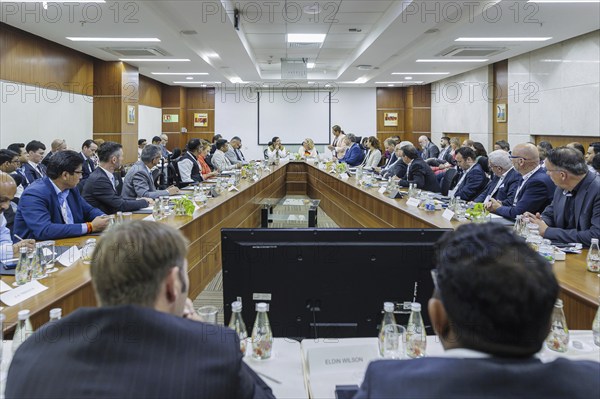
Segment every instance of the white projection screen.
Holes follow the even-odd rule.
[[[331,114],[330,91],[307,90],[294,87],[293,89],[276,91],[259,91],[258,110],[258,145],[267,145],[274,136],[280,137],[282,143],[287,146],[292,145],[300,145],[305,138],[311,138],[317,144],[327,144],[330,140]]]

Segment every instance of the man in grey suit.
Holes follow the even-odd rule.
[[[154,183],[151,170],[158,165],[162,156],[162,152],[160,147],[156,145],[147,145],[143,148],[140,159],[133,165],[127,173],[124,179],[122,195],[125,198],[148,198],[155,199],[161,196],[166,196],[178,194],[181,191],[173,185],[165,190],[157,190]]]
[[[560,147],[550,151],[545,161],[546,172],[557,186],[552,203],[540,214],[526,213],[530,221],[538,225],[540,234],[545,238],[563,243],[579,242],[586,246],[591,245],[591,239],[600,237],[600,176],[588,170],[582,155],[578,150],[565,147]]]
[[[188,240],[177,230],[165,224],[138,220],[118,225],[104,235],[94,250],[90,268],[91,280],[99,307],[78,309],[62,319],[40,328],[18,348],[11,363],[5,391],[6,398],[85,398],[273,398],[271,390],[242,359],[239,339],[235,331],[219,326],[200,322],[188,297],[190,285],[187,257]]]

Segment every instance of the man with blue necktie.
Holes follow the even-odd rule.
[[[44,144],[36,140],[32,140],[34,141],[29,142],[25,148],[28,155],[28,162],[22,165],[23,171],[27,180],[29,184],[33,183],[36,180],[42,178],[46,176],[46,166],[42,164],[42,160],[44,159],[44,155],[46,148]]]
[[[53,155],[49,162],[46,177],[36,180],[25,190],[19,202],[19,207],[15,218],[14,233],[23,238],[32,238],[38,240],[51,240],[72,237],[76,237],[95,232],[103,231],[107,227],[109,220],[102,211],[91,206],[82,198],[76,187],[80,180],[83,173],[82,168],[82,159],[78,153],[67,149]]]

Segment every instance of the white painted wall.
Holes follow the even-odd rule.
[[[432,141],[438,143],[444,132],[469,133],[474,141],[479,141],[487,147],[491,139],[492,121],[490,117],[492,104],[492,89],[489,85],[490,79],[490,67],[486,66],[472,71],[439,81],[432,84],[431,109],[431,119]]]
[[[27,143],[34,139],[41,141],[47,146],[47,151],[50,151],[50,143],[57,138],[66,139],[68,148],[79,151],[83,141],[92,137],[93,127],[93,101],[92,97],[55,90],[49,87],[36,87],[12,82],[0,81],[0,148],[5,148],[10,144],[16,142]]]
[[[151,106],[138,105],[138,139],[146,139],[149,144],[151,143],[154,136],[160,136],[162,127],[162,112],[161,108],[149,107]]]
[[[262,159],[264,146],[257,145],[257,126],[258,122],[256,98],[247,90],[230,91],[224,92],[217,89],[215,97],[215,132],[221,134],[228,139],[237,135],[242,139],[242,151],[247,159]],[[348,133],[353,133],[359,136],[376,135],[376,93],[375,88],[340,88],[332,95],[332,125],[339,124]],[[295,142],[302,142],[307,135],[300,126]],[[298,146],[294,145],[287,149],[293,152],[298,151]],[[324,145],[317,146],[319,153],[324,153]],[[301,112],[294,108],[294,112]]]
[[[516,143],[530,140],[530,135],[558,135],[591,136],[600,137],[600,31],[595,31],[509,60],[508,69],[509,102],[508,121],[509,141]]]

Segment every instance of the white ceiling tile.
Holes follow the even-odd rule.
[[[372,24],[378,21],[383,15],[383,13],[370,12],[366,13],[338,13],[335,18],[338,21],[333,24],[354,24],[358,23],[365,24]]]
[[[350,13],[379,12],[383,12],[387,10],[391,5],[394,1],[379,1],[373,0],[365,1],[348,0],[341,2],[338,13]]]

